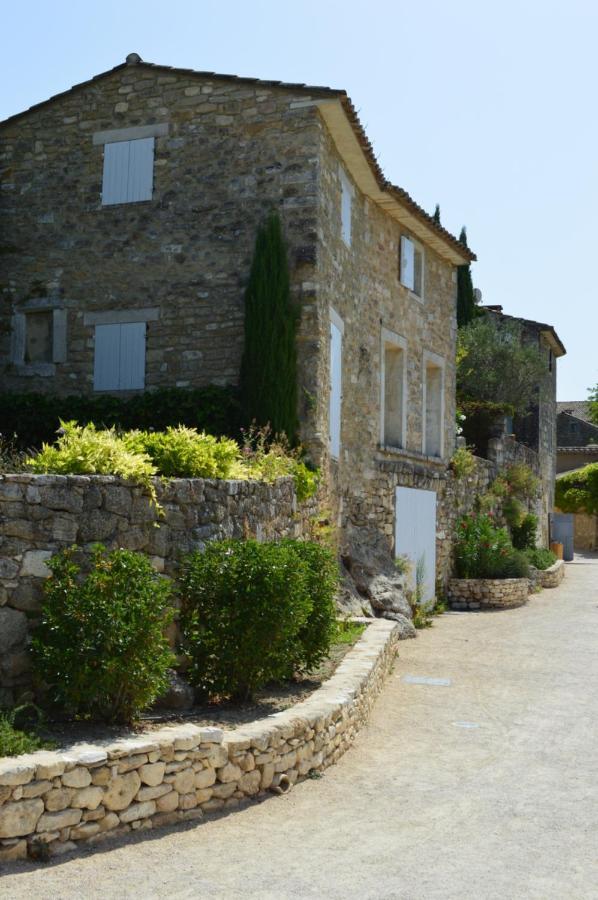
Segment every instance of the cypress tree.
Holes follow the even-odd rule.
[[[269,425],[274,435],[285,433],[291,444],[295,441],[298,427],[297,412],[297,368],[296,337],[298,314],[291,301],[287,250],[278,213],[272,213],[258,231],[245,298],[245,340],[241,371],[241,397],[244,415],[248,423],[255,421],[259,427]]]
[[[469,323],[477,314],[477,310],[471,274],[471,266],[468,264],[457,267],[457,323],[459,328]],[[463,226],[459,238],[460,242],[467,247],[467,238],[465,226]]]

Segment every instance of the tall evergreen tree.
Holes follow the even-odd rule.
[[[255,421],[258,426],[270,425],[274,434],[285,433],[291,443],[295,442],[298,427],[297,412],[297,371],[296,338],[298,315],[291,301],[287,250],[278,213],[272,213],[258,231],[245,298],[245,340],[241,371],[241,395],[244,414],[248,422]]]
[[[457,266],[457,323],[459,328],[469,323],[477,314],[477,310],[471,274],[471,269],[470,264]],[[468,247],[467,240],[466,229],[464,225],[459,236],[459,240],[464,246]]]
[[[432,217],[435,223],[439,225],[441,224],[440,209],[440,208],[439,204],[436,204],[434,213]]]

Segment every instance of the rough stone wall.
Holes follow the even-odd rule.
[[[574,546],[576,551],[581,551],[585,550],[594,551],[598,549],[598,516],[593,516],[581,513],[574,514]]]
[[[564,411],[557,414],[557,444],[559,449],[562,447],[582,447],[592,444],[598,444],[598,425],[593,424]]]
[[[157,570],[174,576],[182,556],[214,539],[255,537],[262,540],[301,536],[307,531],[310,516],[315,512],[315,502],[297,505],[293,479],[284,477],[273,483],[195,479],[155,480],[158,499],[164,513],[162,518],[141,488],[110,476],[69,476],[20,474],[0,476],[0,706],[11,702],[28,687],[30,661],[27,649],[30,622],[35,620],[41,602],[43,581],[48,574],[45,561],[58,550],[76,544],[85,549],[100,541],[110,549],[120,547],[148,554]]]
[[[164,728],[148,734],[95,745],[78,745],[64,752],[41,752],[0,762],[0,862],[39,855],[41,843],[52,856],[74,849],[80,840],[94,844],[110,836],[202,818],[206,814],[234,808],[270,789],[285,790],[313,771],[318,773],[337,761],[350,746],[366,720],[395,658],[399,628],[394,623],[382,620],[371,623],[328,682],[298,705],[230,732],[188,725]]]
[[[0,316],[0,359],[11,359],[11,312],[49,308],[67,313],[64,361],[49,365],[2,366],[0,381],[2,388],[80,393],[93,391],[94,325],[84,323],[86,314],[152,309],[157,317],[147,322],[146,387],[236,383],[239,374],[243,329],[243,295],[258,225],[272,208],[280,211],[289,245],[293,295],[302,308],[301,342],[309,341],[314,318],[313,297],[301,285],[311,282],[316,236],[318,163],[317,159],[318,123],[308,93],[133,65],[128,65],[17,119],[0,128],[0,165],[4,179],[0,226],[4,241],[0,259],[3,300]],[[94,132],[155,124],[167,125],[169,133],[155,138],[154,189],[152,201],[101,206],[103,147],[92,142]]]
[[[539,583],[542,588],[551,588],[558,587],[564,578],[566,573],[565,564],[563,560],[557,560],[554,564],[545,570],[538,570],[538,579]]]
[[[399,282],[399,243],[401,235],[410,233],[363,195],[354,183],[350,247],[345,244],[341,231],[341,202],[340,157],[323,123],[321,131],[319,210],[319,240],[316,273],[321,352],[315,377],[321,385],[329,385],[330,307],[343,319],[341,442],[340,459],[331,459],[328,452],[328,392],[321,389],[306,434],[315,455],[328,473],[332,505],[341,527],[341,540],[345,541],[353,527],[375,527],[384,535],[392,553],[394,512],[388,516],[389,507],[394,506],[394,485],[408,483],[415,466],[418,475],[436,482],[454,450],[455,392],[456,289],[453,266],[425,247],[424,298],[422,302]],[[401,336],[406,341],[406,430],[404,451],[380,447],[382,328]],[[422,414],[424,351],[433,353],[444,359],[444,451],[442,460],[428,458],[422,454]],[[386,465],[395,461],[394,479]],[[408,481],[399,480],[405,471]]]
[[[451,608],[457,610],[500,609],[507,609],[520,606],[527,602],[529,591],[529,582],[527,578],[514,579],[450,579],[449,584],[449,600]]]

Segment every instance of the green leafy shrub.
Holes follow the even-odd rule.
[[[74,549],[62,551],[50,560],[51,577],[45,582],[41,620],[32,640],[34,668],[37,678],[46,687],[49,701],[77,717],[129,723],[142,710],[152,703],[168,686],[166,671],[174,660],[163,631],[174,615],[170,606],[171,584],[154,571],[148,559],[140,553],[124,550],[109,552],[97,544],[92,553],[90,571],[85,575],[75,559]]]
[[[127,398],[106,394],[60,396],[53,394],[0,392],[0,433],[14,442],[16,449],[38,449],[45,443],[53,443],[62,420],[75,420],[84,425],[92,422],[102,428],[115,427],[119,430],[163,430],[170,426],[183,425],[213,434],[237,438],[241,423],[240,407],[236,389],[211,385],[194,389],[168,388],[143,392]]]
[[[298,668],[306,668],[316,664],[327,650],[334,629],[328,618],[335,615],[330,600],[334,585],[329,554],[323,548],[307,549],[293,541],[262,543],[251,541],[209,542],[204,553],[193,553],[186,561],[181,581],[182,609],[181,622],[186,650],[190,660],[189,678],[207,696],[230,696],[245,700],[268,681],[288,677]]]
[[[38,724],[40,717],[39,711],[29,703],[9,710],[0,710],[0,758],[7,756],[17,756],[23,754],[28,754],[40,749],[48,749],[54,746],[53,743],[40,738],[34,729],[25,730],[17,725],[17,718],[29,708],[33,708],[37,711]]]
[[[526,515],[525,508],[522,503],[517,497],[510,495],[503,500],[502,507],[502,513],[505,520],[511,531],[520,527]]]
[[[524,551],[529,563],[537,569],[544,570],[553,565],[557,560],[557,556],[550,550],[545,548],[531,547]]]
[[[462,518],[458,526],[458,537],[455,547],[455,557],[457,576],[461,578],[501,578],[526,577],[528,570],[527,562],[524,555],[513,549],[507,529],[497,527],[491,514],[470,514]]]
[[[225,438],[217,438],[204,432],[199,434],[195,429],[183,426],[168,427],[165,432],[134,431],[124,434],[123,440],[127,448],[136,454],[148,456],[159,473],[167,477],[184,477],[229,478],[235,462],[240,459],[240,449],[235,441]]]
[[[555,503],[559,510],[566,513],[585,513],[591,515],[598,515],[598,463],[592,463],[580,469],[558,477],[556,481],[556,492]]]
[[[301,562],[305,564],[307,572],[307,590],[312,605],[307,620],[298,633],[299,653],[292,664],[297,671],[312,671],[328,655],[331,645],[337,634],[335,596],[339,581],[339,570],[336,558],[324,545],[309,541],[286,540],[281,543],[293,550]]]
[[[142,452],[131,450],[113,428],[106,430],[97,430],[93,423],[81,427],[75,422],[62,422],[62,432],[53,446],[45,444],[37,454],[27,460],[28,465],[35,473],[80,474],[94,474],[115,475],[141,484],[156,503],[156,493],[151,478],[157,471],[148,456]]]
[[[302,502],[316,493],[319,481],[319,472],[309,468],[301,457],[301,449],[291,449],[285,434],[274,437],[270,426],[259,428],[252,426],[247,431],[243,431],[242,463],[239,477],[245,477],[272,482],[278,477],[293,476],[298,501]]]
[[[522,463],[517,463],[508,467],[505,474],[505,478],[511,493],[516,497],[523,500],[527,500],[531,499],[536,495],[540,482],[539,478],[534,474],[530,467]]]
[[[475,470],[475,458],[470,448],[466,447],[459,447],[454,453],[450,462],[450,466],[456,477],[458,479],[468,476]]]
[[[513,546],[519,550],[525,550],[529,548],[535,548],[537,536],[538,518],[535,514],[527,513],[523,518],[519,524],[511,526],[511,534]]]

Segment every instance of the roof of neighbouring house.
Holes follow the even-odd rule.
[[[502,305],[486,305],[481,308],[498,316],[502,319],[518,322],[525,326],[535,329],[547,339],[556,357],[558,357],[566,355],[566,349],[555,329],[552,325],[531,320],[521,317],[512,316],[504,313]]]
[[[558,446],[556,451],[560,454],[588,454],[593,455],[598,454],[598,444],[591,444],[578,447],[562,446]]]
[[[589,417],[589,402],[586,400],[582,401],[557,401],[557,414],[565,413],[592,425],[596,425]]]
[[[413,200],[405,190],[389,182],[385,177],[353,104],[345,90],[325,87],[201,71],[145,62],[134,52],[127,56],[126,61],[112,68],[28,108],[0,122],[0,128],[79,89],[85,88],[129,66],[141,66],[155,70],[224,81],[306,92],[318,99],[317,105],[331,133],[339,151],[364,193],[400,221],[404,222],[416,235],[428,240],[434,249],[444,248],[445,252],[454,264],[464,264],[476,260],[476,255]],[[344,122],[340,120],[335,108],[341,104]],[[364,159],[366,166],[359,165]]]

